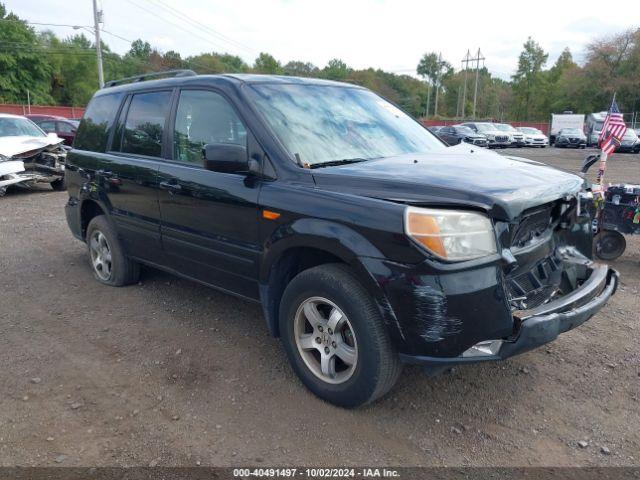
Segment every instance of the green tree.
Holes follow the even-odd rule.
[[[346,63],[339,59],[331,59],[323,69],[321,73],[323,78],[329,79],[331,80],[342,81],[346,80],[349,75],[351,70]]]
[[[589,93],[594,104],[598,106],[597,110],[607,109],[615,92],[620,109],[629,111],[640,106],[640,48],[640,29],[625,31],[613,36],[596,40],[587,47],[584,69],[585,76],[589,84]]]
[[[285,75],[305,77],[316,76],[319,74],[319,69],[315,65],[310,62],[296,61],[289,61],[283,68]]]
[[[256,59],[254,63],[253,69],[256,73],[271,74],[280,74],[284,73],[283,69],[279,61],[278,61],[271,55],[262,51]]]
[[[53,80],[52,90],[57,102],[66,105],[85,105],[98,87],[97,63],[94,45],[82,34],[62,40],[51,39],[51,48],[55,48],[65,53],[57,58],[51,59],[53,69],[52,82]],[[106,78],[114,78],[109,76],[111,64],[110,53],[107,47],[103,46],[104,50],[103,55]]]
[[[416,70],[417,74],[423,77],[428,84],[433,87],[435,99],[434,106],[434,114],[437,115],[439,97],[443,81],[454,73],[451,66],[447,61],[442,59],[440,54],[433,52],[424,54],[419,63]]]
[[[517,72],[512,76],[514,96],[520,118],[528,119],[532,110],[532,101],[537,93],[541,93],[544,89],[543,83],[545,82],[544,76],[541,74],[543,66],[547,63],[548,55],[539,44],[529,37],[524,44],[524,48],[519,57]]]
[[[50,94],[52,69],[47,59],[47,52],[42,47],[34,30],[12,13],[8,13],[4,4],[0,3],[0,45],[0,101],[10,103],[26,103],[28,91],[33,103],[46,104],[54,101]]]

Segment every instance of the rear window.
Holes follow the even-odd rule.
[[[132,98],[127,114],[121,151],[128,153],[156,157],[161,157],[165,122],[169,111],[172,92],[168,91],[155,92],[136,94]]]
[[[93,98],[89,104],[85,113],[80,123],[74,143],[74,148],[91,151],[105,152],[110,129],[114,122],[114,119],[123,97],[123,93],[115,93],[113,94],[103,95]]]

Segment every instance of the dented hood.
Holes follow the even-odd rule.
[[[32,136],[4,136],[0,137],[0,154],[10,158],[31,151],[39,151],[62,144],[64,140],[58,137],[54,134],[50,134],[50,135],[38,137]]]
[[[405,155],[372,160],[346,165],[314,169],[313,174],[318,188],[406,203],[445,206],[467,206],[480,208],[489,212],[492,217],[503,220],[512,220],[529,208],[556,200],[566,196],[574,196],[582,189],[583,179],[576,175],[536,162],[520,158],[508,157],[480,148],[465,145],[458,147],[446,148],[433,153]]]

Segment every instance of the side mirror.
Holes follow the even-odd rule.
[[[204,169],[224,173],[239,173],[248,171],[248,159],[246,147],[234,144],[214,143],[212,144],[206,144],[203,148]]]

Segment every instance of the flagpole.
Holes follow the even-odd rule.
[[[601,151],[600,156],[600,161],[598,173],[596,179],[596,184],[601,187],[603,183],[605,170],[606,170],[606,164],[608,156],[602,147],[602,141],[600,147]],[[615,104],[615,100],[617,92],[614,91],[614,94],[611,105]],[[610,115],[612,109],[610,106],[609,110],[608,115]]]
[[[607,158],[608,158],[607,154],[602,149],[600,155],[600,160],[598,173],[596,179],[596,184],[600,186],[602,186],[603,181],[604,179],[604,175],[606,167]]]

